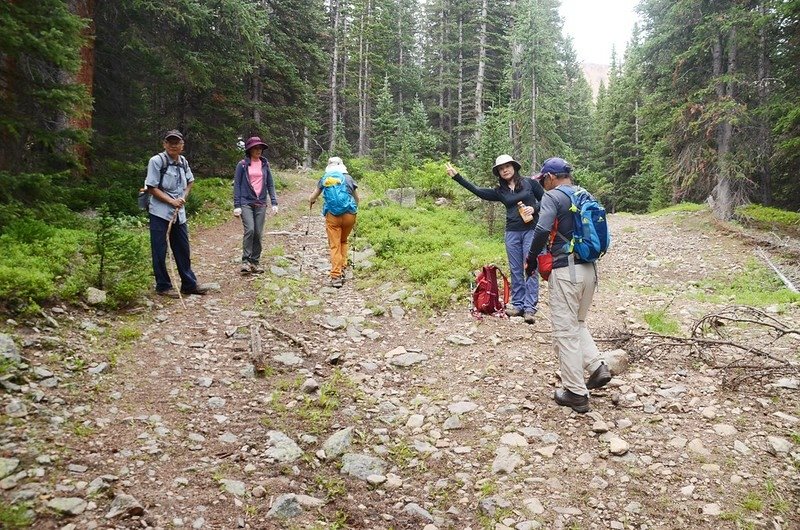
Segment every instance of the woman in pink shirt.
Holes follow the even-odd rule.
[[[269,195],[273,213],[277,213],[278,209],[274,183],[267,158],[262,155],[267,146],[259,137],[255,136],[248,139],[245,144],[245,158],[237,164],[234,179],[234,216],[241,218],[243,226],[243,250],[241,267],[240,271],[244,274],[264,272],[259,265],[262,249],[263,228],[265,223],[267,193]]]

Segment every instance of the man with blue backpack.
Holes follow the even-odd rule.
[[[330,285],[336,288],[341,288],[344,284],[344,270],[347,265],[348,245],[347,241],[356,221],[357,208],[359,199],[357,191],[357,185],[349,174],[341,158],[337,157],[330,157],[325,172],[309,198],[309,206],[312,207],[318,197],[322,195],[324,199],[322,213],[325,217],[326,229],[329,244],[331,265],[330,278]]]
[[[606,385],[612,378],[609,368],[602,360],[598,349],[586,325],[586,319],[597,284],[596,260],[605,253],[610,241],[605,211],[587,191],[575,185],[572,180],[572,167],[562,158],[550,158],[545,161],[537,178],[546,191],[542,199],[539,219],[526,263],[526,274],[534,275],[538,267],[543,278],[549,280],[550,304],[554,346],[559,357],[562,388],[555,391],[554,399],[560,406],[567,406],[580,413],[589,412],[589,391]],[[591,374],[587,381],[583,380],[585,370]]]

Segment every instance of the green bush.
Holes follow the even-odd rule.
[[[476,269],[487,263],[495,263],[507,270],[504,244],[501,237],[487,237],[485,230],[468,219],[463,213],[452,209],[436,207],[432,203],[423,201],[420,207],[411,210],[394,205],[360,209],[357,236],[369,241],[376,253],[374,260],[374,275],[385,280],[395,279],[412,283],[418,288],[424,291],[427,302],[433,307],[443,307],[452,303],[451,294],[460,291],[466,297]]]
[[[0,237],[0,246],[5,250],[0,256],[0,296],[11,309],[25,310],[26,306],[42,303],[56,296],[69,300],[81,296],[88,286],[103,287],[108,291],[109,306],[127,305],[149,287],[150,262],[146,246],[147,235],[144,231],[125,230],[106,212],[97,219],[83,221],[87,226],[84,230],[51,226],[38,219],[28,218],[16,220],[7,226]],[[102,275],[100,265],[101,255],[104,261]]]
[[[800,235],[800,213],[764,206],[751,204],[737,208],[735,213],[737,218],[744,224],[767,230],[778,230],[785,233],[796,236]]]

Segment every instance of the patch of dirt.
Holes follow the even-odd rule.
[[[327,252],[323,218],[305,204],[314,176],[288,175],[290,187],[279,194],[283,224],[268,216],[264,275],[241,276],[238,272],[242,227],[236,218],[212,229],[191,229],[194,268],[201,282],[217,282],[219,289],[205,297],[191,296],[184,301],[153,299],[152,304],[120,315],[69,307],[46,313],[51,318],[8,326],[25,343],[21,353],[31,365],[54,373],[55,386],[44,371],[15,374],[16,387],[3,393],[3,404],[25,403],[28,416],[3,416],[1,456],[20,460],[0,495],[6,501],[28,498],[37,514],[34,528],[352,528],[356,529],[575,528],[799,528],[800,409],[797,390],[760,382],[733,390],[722,387],[723,370],[675,350],[653,358],[630,350],[631,367],[591,397],[592,412],[582,416],[554,404],[551,393],[558,384],[558,363],[551,346],[547,287],[543,288],[537,322],[470,317],[466,291],[455,308],[440,314],[409,305],[402,286],[371,281],[369,270],[355,269],[342,289],[326,288]],[[611,252],[600,262],[600,288],[588,321],[598,339],[615,329],[644,330],[643,313],[663,309],[679,321],[684,334],[692,322],[721,306],[697,300],[703,280],[732,278],[741,272],[753,248],[735,233],[719,231],[705,213],[680,213],[663,217],[613,216]],[[381,458],[385,465],[365,481],[343,473],[343,459],[319,452],[332,433],[353,427],[351,453]],[[279,333],[258,326],[266,364],[265,374],[253,378],[250,354],[251,327],[263,321]],[[106,518],[114,496],[131,494],[145,510],[143,515]],[[269,441],[276,431],[286,434],[302,449],[302,456],[281,462]],[[298,513],[285,520],[267,515],[283,493],[302,496]],[[87,503],[78,515],[60,516],[46,506],[53,498],[76,498]],[[798,330],[800,307],[783,306],[775,316]],[[789,338],[786,356],[797,364],[800,337]],[[106,474],[110,489],[91,494],[89,483]],[[95,375],[87,370],[111,358],[110,369]],[[406,367],[396,365],[406,352],[419,361]],[[321,389],[308,393],[311,378]]]

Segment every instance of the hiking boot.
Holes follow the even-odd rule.
[[[156,291],[157,295],[169,298],[176,299],[180,298],[179,293],[173,288],[171,288],[166,290],[160,291]]]
[[[247,263],[243,263],[240,269],[240,273],[245,274],[250,274],[251,272],[251,265]]]
[[[586,413],[590,411],[588,396],[583,396],[572,392],[566,389],[557,389],[554,394],[554,399],[558,405],[571,407],[575,412],[582,413]]]
[[[254,274],[261,274],[265,272],[263,268],[262,268],[257,264],[252,262],[249,266],[250,272]]]
[[[525,311],[524,314],[523,319],[524,317],[524,322],[531,325],[535,324],[536,319],[535,316],[535,312],[529,311]]]
[[[524,311],[513,306],[507,306],[505,310],[505,314],[510,317],[513,317],[522,316]]]
[[[344,280],[340,277],[336,278],[332,278],[330,281],[330,285],[331,287],[340,288],[344,285]]]
[[[181,293],[185,295],[205,295],[209,292],[207,287],[194,286],[193,288],[189,289],[181,289]]]
[[[587,389],[598,389],[606,385],[612,378],[610,371],[607,365],[603,363],[593,372],[587,381],[586,384]]]

